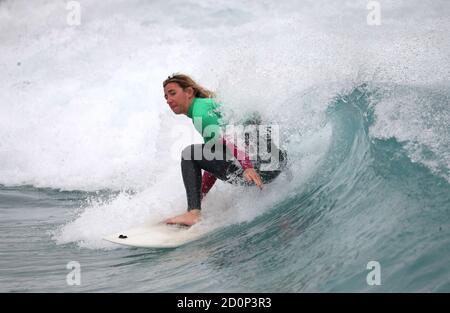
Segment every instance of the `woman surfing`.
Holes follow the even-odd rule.
[[[198,222],[201,216],[201,201],[213,186],[217,179],[233,184],[250,185],[255,185],[263,191],[263,185],[270,182],[276,178],[286,166],[286,152],[280,150],[276,147],[271,149],[270,153],[277,156],[280,165],[276,170],[263,171],[259,156],[254,163],[248,155],[236,147],[232,141],[226,139],[221,133],[221,127],[226,126],[221,119],[220,106],[214,99],[214,94],[201,86],[188,76],[183,74],[174,74],[166,79],[163,83],[165,100],[175,114],[183,114],[192,119],[194,126],[204,139],[205,144],[193,144],[188,146],[182,151],[181,164],[182,175],[187,197],[187,212],[183,214],[167,219],[164,223],[190,226]]]

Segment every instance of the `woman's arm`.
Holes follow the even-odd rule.
[[[258,187],[262,188],[262,184],[260,181],[259,176],[253,169],[253,165],[248,155],[244,152],[240,150],[231,142],[227,142],[225,138],[222,137],[221,140],[232,152],[234,157],[238,160],[244,170],[244,177],[248,180],[253,180]],[[202,178],[201,197],[201,201],[213,186],[217,179],[214,175],[206,171],[204,171]]]
[[[253,165],[248,154],[245,153],[245,151],[239,150],[232,142],[228,142],[223,136],[222,138],[222,142],[226,144],[226,145],[232,152],[234,156],[238,161],[241,165],[244,171],[243,175],[246,180],[249,181],[253,181],[260,189],[261,191],[263,188],[263,184],[261,179],[258,173],[254,170]]]
[[[228,141],[223,137],[221,137],[221,141],[228,147],[233,154],[233,155],[238,161],[244,170],[244,171],[249,168],[253,168],[253,165],[249,157],[245,152],[246,151],[239,150],[233,143]]]

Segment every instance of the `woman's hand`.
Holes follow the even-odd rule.
[[[248,181],[253,181],[260,189],[261,191],[263,188],[263,184],[260,177],[256,171],[252,168],[247,168],[244,172],[243,174],[244,178]]]

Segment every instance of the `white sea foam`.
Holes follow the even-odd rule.
[[[184,145],[201,141],[188,119],[171,113],[163,98],[162,81],[172,72],[186,72],[207,87],[216,90],[233,122],[248,113],[258,110],[266,119],[282,125],[281,131],[294,164],[294,188],[303,182],[303,171],[319,161],[329,142],[329,130],[323,129],[324,113],[331,99],[341,90],[351,88],[362,81],[431,86],[448,82],[450,70],[449,5],[445,0],[426,3],[419,1],[381,1],[381,26],[367,26],[367,1],[286,1],[279,3],[260,1],[244,4],[240,1],[209,1],[193,2],[161,1],[81,1],[81,25],[68,26],[66,1],[0,1],[0,165],[0,184],[25,184],[69,190],[134,189],[140,194],[130,199],[123,195],[110,203],[95,204],[85,209],[78,219],[66,226],[59,238],[62,242],[89,238],[130,225],[144,218],[155,219],[184,210],[185,200],[179,165],[179,154]],[[410,141],[411,157],[441,173],[448,174],[448,121],[419,121],[411,128],[411,114],[420,110],[420,103],[413,99],[401,104],[396,118],[388,118],[395,113],[396,103],[386,99],[376,110],[377,121],[371,132],[374,137],[395,137],[403,141]],[[231,186],[221,185],[223,193],[211,195],[210,201],[226,198],[228,207],[246,207],[256,194],[249,193],[241,203],[233,203]],[[430,162],[413,147],[416,142],[427,147],[436,155]],[[237,221],[245,221],[258,212],[251,210],[242,215],[234,211]],[[100,220],[106,222],[100,227],[88,227],[92,233],[83,233],[84,226],[97,225]]]

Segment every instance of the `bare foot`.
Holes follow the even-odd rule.
[[[191,226],[198,222],[200,220],[200,216],[201,216],[200,210],[196,209],[187,212],[183,214],[170,218],[165,221],[166,224],[177,224],[182,225]]]

